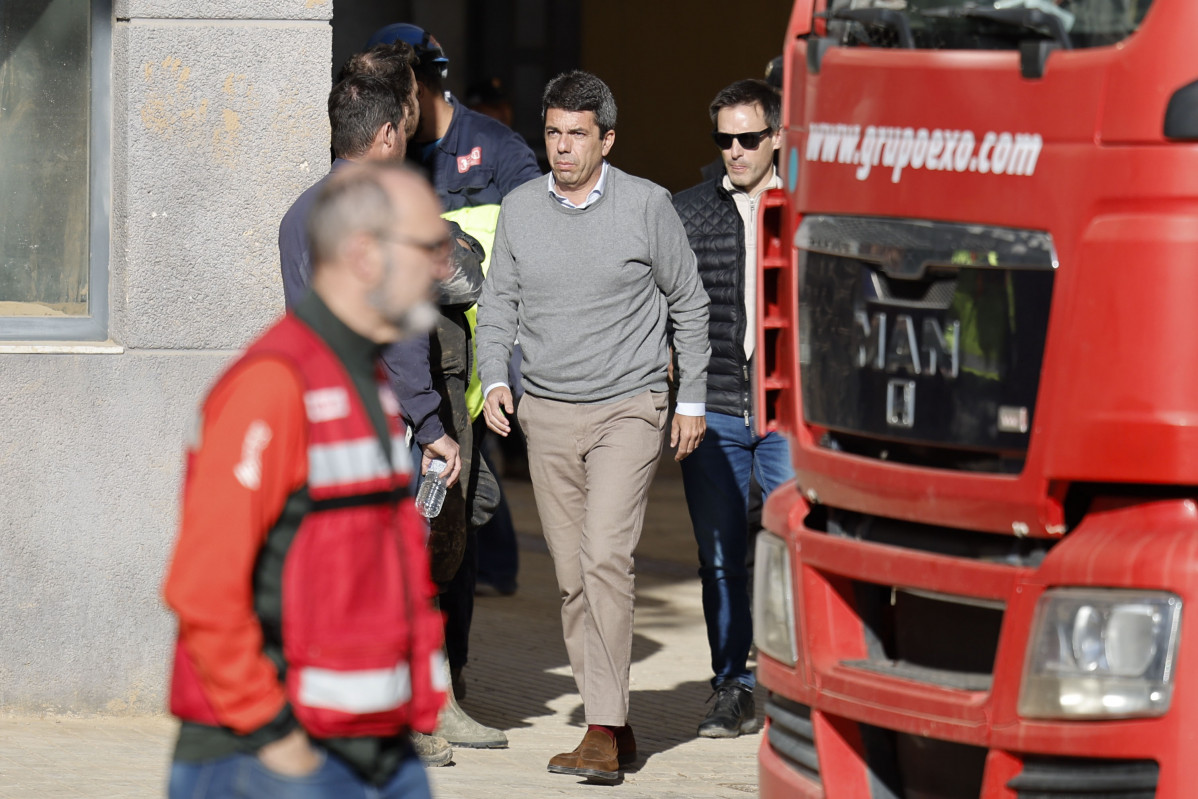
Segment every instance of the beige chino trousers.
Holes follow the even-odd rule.
[[[634,552],[642,531],[649,490],[660,457],[667,414],[667,393],[646,391],[626,399],[600,404],[568,403],[523,395],[517,415],[526,437],[530,475],[543,532],[553,560],[562,603],[562,626],[569,660],[584,707],[586,723],[619,726],[627,723],[634,605]]]

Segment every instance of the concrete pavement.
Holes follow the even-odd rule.
[[[429,770],[435,798],[510,797],[525,799],[599,794],[623,799],[743,797],[756,792],[756,754],[760,733],[731,740],[696,739],[695,732],[710,695],[708,657],[693,542],[677,466],[664,458],[652,493],[646,526],[637,558],[638,599],[631,679],[631,719],[641,756],[640,766],[615,787],[586,784],[575,778],[547,773],[546,764],[551,755],[574,748],[583,733],[582,710],[562,643],[557,590],[527,481],[506,481],[521,544],[520,589],[513,597],[479,597],[476,607],[463,708],[481,722],[507,730],[511,746],[506,750],[455,750],[454,765]],[[0,798],[80,797],[134,799],[163,796],[175,724],[168,718],[0,717]]]

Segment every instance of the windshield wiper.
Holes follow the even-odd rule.
[[[925,9],[920,12],[925,17],[982,19],[1006,26],[1025,30],[1055,40],[1062,49],[1073,49],[1064,21],[1058,16],[1035,8],[1023,7],[997,9],[972,5],[948,6]]]
[[[868,8],[846,9],[842,8],[831,12],[827,15],[832,19],[857,22],[866,26],[882,27],[894,31],[898,38],[899,46],[905,49],[914,49],[915,45],[910,23],[906,15],[899,11],[883,8]]]

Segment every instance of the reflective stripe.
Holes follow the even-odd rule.
[[[391,471],[378,440],[374,437],[340,443],[309,446],[309,486],[316,487],[350,484],[390,477]]]
[[[399,708],[411,699],[411,683],[409,665],[404,661],[393,668],[361,671],[338,671],[309,667],[300,670],[298,698],[301,705],[313,708],[322,708],[357,714],[375,713]]]
[[[344,387],[336,386],[327,388],[311,390],[304,394],[304,402],[309,421],[313,423],[326,422],[349,417],[351,408],[348,393]]]

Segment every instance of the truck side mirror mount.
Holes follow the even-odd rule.
[[[1176,90],[1169,99],[1164,120],[1163,133],[1165,138],[1172,140],[1193,141],[1198,140],[1198,81],[1194,81]]]
[[[835,40],[829,37],[813,36],[807,37],[807,65],[809,73],[814,74],[819,74],[823,58],[827,51],[836,45]]]
[[[1052,52],[1061,48],[1057,41],[1035,40],[1025,40],[1020,43],[1020,63],[1022,76],[1026,79],[1037,80],[1043,77],[1046,67],[1047,60]]]

